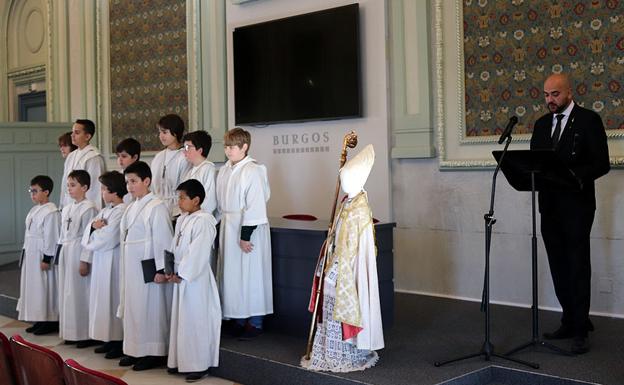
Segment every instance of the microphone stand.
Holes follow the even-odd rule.
[[[481,311],[485,313],[485,338],[482,346],[479,352],[444,361],[438,361],[434,363],[434,367],[440,367],[447,364],[460,361],[471,358],[483,356],[485,361],[489,361],[494,357],[524,365],[536,369],[540,368],[538,364],[505,356],[494,352],[494,347],[490,340],[490,308],[489,285],[490,253],[492,233],[492,228],[496,221],[494,214],[494,208],[496,181],[497,176],[504,158],[512,139],[511,135],[508,135],[506,143],[503,152],[493,175],[490,204],[489,211],[484,215],[485,227],[485,260],[484,283],[482,295]]]

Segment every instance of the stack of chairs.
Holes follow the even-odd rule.
[[[123,380],[95,370],[84,367],[71,358],[64,362],[56,352],[44,347],[25,340],[19,335],[14,335],[9,341],[5,335],[0,332],[0,385],[128,385]]]
[[[13,356],[10,344],[8,338],[4,334],[0,332],[0,385],[18,385],[17,378],[16,380],[15,373],[16,373],[14,363]]]
[[[127,383],[120,379],[98,371],[84,367],[74,360],[69,358],[65,363],[64,372],[65,373],[66,385],[83,385],[87,384],[92,385],[127,385]]]

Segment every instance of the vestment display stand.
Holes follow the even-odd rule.
[[[505,146],[498,161],[498,164],[493,175],[491,194],[490,207],[489,211],[484,215],[485,225],[485,259],[484,282],[481,306],[481,311],[485,313],[485,339],[479,352],[440,362],[435,362],[434,366],[439,367],[451,363],[475,357],[483,356],[486,361],[490,361],[491,357],[495,357],[528,366],[536,369],[540,366],[534,363],[495,353],[494,348],[490,340],[490,308],[489,289],[490,249],[491,243],[492,227],[496,221],[494,217],[494,203],[496,182],[496,178],[512,138],[509,134]]]
[[[569,169],[563,165],[553,150],[518,150],[509,152],[505,155],[502,151],[493,151],[493,155],[499,164],[504,155],[505,161],[501,168],[510,185],[518,191],[531,191],[532,195],[532,337],[530,341],[511,350],[505,355],[508,356],[526,348],[542,346],[560,354],[572,355],[572,353],[540,339],[539,334],[538,303],[538,285],[537,280],[538,274],[536,224],[536,213],[535,194],[537,190],[562,190],[571,191],[579,189],[579,183]]]

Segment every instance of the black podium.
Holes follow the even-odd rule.
[[[504,161],[500,165],[504,175],[512,187],[518,191],[530,191],[532,195],[532,336],[531,340],[509,351],[506,356],[510,355],[531,346],[535,347],[542,346],[558,353],[571,356],[571,353],[541,339],[539,335],[537,265],[536,211],[535,196],[536,191],[550,190],[555,191],[569,191],[580,190],[580,184],[571,171],[562,163],[553,150],[515,150],[505,152]],[[503,151],[493,151],[494,156],[499,164],[503,155]]]

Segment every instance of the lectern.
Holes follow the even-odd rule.
[[[570,355],[572,354],[556,346],[540,339],[539,334],[538,304],[537,261],[536,214],[535,195],[536,191],[573,191],[580,190],[580,184],[570,169],[562,163],[553,150],[516,150],[507,152],[504,157],[504,162],[500,163],[504,151],[493,151],[493,155],[501,167],[502,172],[512,187],[518,191],[531,191],[532,197],[532,319],[532,337],[530,341],[511,350],[506,355],[508,356],[531,346],[535,347],[542,346],[561,354]]]

